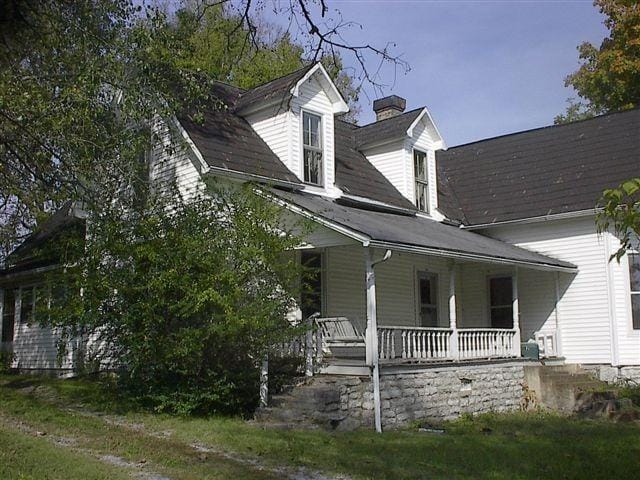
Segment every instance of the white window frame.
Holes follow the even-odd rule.
[[[508,273],[501,274],[499,273],[487,275],[487,282],[486,280],[487,290],[487,316],[488,314],[487,323],[489,328],[493,328],[492,313],[493,309],[507,308],[511,308],[513,313],[513,279],[513,275]],[[493,306],[491,304],[491,280],[498,279],[502,278],[508,278],[511,283],[512,297],[510,303],[508,304]],[[513,330],[513,314],[512,314],[511,318],[512,320],[511,324],[508,328]],[[495,328],[501,328],[500,326]]]
[[[628,255],[627,264],[628,275],[629,299],[629,316],[631,328],[634,333],[640,333],[640,319],[637,320],[638,328],[636,328],[634,324],[633,309],[633,300],[634,296],[640,297],[640,290],[633,290],[631,283],[631,257],[634,256],[640,258],[640,251],[630,251],[626,254]]]
[[[325,181],[325,168],[324,139],[323,130],[324,126],[323,119],[323,114],[304,109],[301,109],[300,118],[301,157],[300,161],[302,173],[301,177],[304,183],[310,185],[318,187],[324,187]],[[306,179],[305,152],[306,150],[320,154],[320,161],[318,177],[319,183],[314,183]],[[305,115],[312,116],[318,118],[318,141],[319,147],[310,146],[305,143],[304,126]]]
[[[429,277],[433,279],[433,283],[435,286],[435,304],[424,304],[435,309],[436,315],[436,324],[432,326],[426,326],[435,328],[439,327],[441,318],[440,305],[440,281],[439,274],[431,270],[421,269],[416,269],[414,273],[415,291],[415,301],[416,311],[415,320],[416,326],[423,327],[425,326],[422,322],[422,308],[423,304],[421,298],[420,283],[421,278],[425,277]]]
[[[430,213],[430,205],[429,172],[429,161],[428,152],[419,149],[413,148],[412,153],[412,162],[414,181],[414,194],[416,207],[421,211],[428,214]],[[416,164],[417,155],[423,155],[425,178],[418,178]],[[420,208],[418,190],[424,190],[425,202],[423,208]]]

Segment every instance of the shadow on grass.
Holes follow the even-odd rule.
[[[111,374],[102,374],[84,375],[68,378],[63,378],[41,375],[16,375],[6,374],[0,376],[0,386],[7,389],[12,390],[41,399],[51,401],[56,404],[72,407],[82,407],[101,413],[116,414],[139,413],[146,410],[135,399],[130,397],[118,384],[115,376]]]

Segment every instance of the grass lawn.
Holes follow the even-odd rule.
[[[636,424],[616,424],[603,421],[588,421],[541,414],[486,415],[445,424],[445,434],[423,433],[410,429],[377,435],[369,431],[346,433],[264,430],[239,419],[219,418],[182,418],[136,411],[96,383],[76,380],[56,380],[27,377],[0,377],[0,432],[3,437],[19,421],[50,436],[77,438],[86,449],[99,454],[109,453],[134,463],[144,462],[156,471],[172,479],[239,478],[283,478],[287,472],[273,470],[279,467],[305,467],[309,471],[346,474],[354,478],[440,478],[507,479],[550,478],[556,479],[635,478],[640,468],[640,426]],[[0,443],[2,450],[12,449],[13,462],[26,470],[25,478],[74,478],[71,473],[47,477],[32,472],[34,460],[55,456],[60,447],[43,439],[17,434],[13,446]],[[99,467],[87,465],[97,473],[84,478],[120,478],[115,475],[100,477]],[[194,443],[212,450],[205,454],[194,449]],[[97,416],[86,412],[102,412]],[[84,461],[93,460],[85,454]]]

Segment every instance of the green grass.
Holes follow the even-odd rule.
[[[74,452],[64,448],[53,445],[46,439],[32,436],[0,426],[0,478],[5,479],[30,480],[121,480],[130,479],[129,475],[122,469],[113,466],[107,465],[88,455]]]
[[[408,478],[528,479],[533,478],[583,479],[634,478],[640,469],[640,426],[636,424],[619,424],[602,421],[568,419],[553,415],[533,414],[486,415],[475,418],[465,418],[445,424],[446,434],[431,434],[409,429],[378,435],[370,431],[346,433],[264,430],[239,419],[221,418],[182,418],[124,409],[113,389],[88,381],[0,377],[0,416],[23,420],[38,429],[47,429],[56,434],[83,438],[89,448],[102,452],[109,451],[135,462],[143,457],[173,478],[221,478],[233,475],[239,478],[268,478],[267,474],[226,458],[213,456],[203,462],[189,445],[196,443],[258,459],[264,464],[302,466],[329,472],[349,474],[355,478]],[[66,408],[72,403],[83,404],[85,408],[111,414],[106,417],[89,417]],[[107,422],[112,417],[133,425],[144,425],[144,429],[133,429]],[[153,433],[171,433],[162,439],[148,434]]]

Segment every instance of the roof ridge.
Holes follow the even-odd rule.
[[[418,107],[406,112],[387,118],[381,120],[377,120],[361,126],[357,125],[356,126],[360,129],[380,124],[388,121],[391,120],[397,119],[415,112],[420,110],[420,111],[425,109],[427,107],[423,106],[422,107]]]
[[[640,111],[640,106],[629,109],[619,110],[606,113],[587,118],[565,123],[547,125],[514,132],[512,132],[485,138],[461,144],[448,148],[447,151],[476,144],[522,134],[548,129],[560,128],[588,122],[596,121],[606,117]]]
[[[239,96],[245,95],[243,94],[249,93],[257,89],[267,86],[271,83],[275,82],[284,78],[290,76],[301,73],[306,70],[309,70],[316,65],[317,62],[302,67],[284,75],[279,76],[261,84],[255,86],[249,89],[245,89],[243,93]]]

